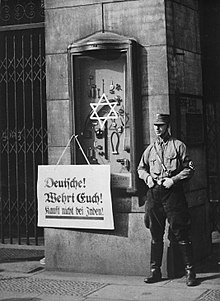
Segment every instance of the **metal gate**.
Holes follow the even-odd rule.
[[[207,173],[208,171],[209,196],[210,201],[213,201],[218,200],[219,196],[219,184],[218,186],[219,178],[219,157],[218,155],[219,145],[217,137],[219,136],[218,131],[218,122],[216,104],[214,103],[207,103],[206,106],[206,131],[207,141],[206,141],[208,157],[207,158],[208,168]]]
[[[219,198],[220,194],[219,181],[220,176],[219,165],[219,145],[218,138],[220,134],[219,131],[219,117],[218,119],[219,111],[217,103],[206,103],[206,115],[207,145],[206,143],[207,149],[207,154],[208,154],[207,158],[208,166],[207,170],[208,176],[209,191],[210,209],[210,213],[211,231],[216,231],[220,232],[220,202]]]
[[[1,8],[0,40],[1,44],[0,51],[0,126],[1,134],[0,157],[0,224],[1,242],[6,243],[31,244],[29,243],[39,244],[39,237],[43,237],[43,230],[37,227],[37,203],[36,192],[37,172],[38,164],[47,164],[47,132],[46,128],[45,57],[45,47],[44,28],[43,23],[39,23],[43,18],[42,10],[43,6],[43,1],[2,1]],[[26,24],[21,25],[22,21]]]

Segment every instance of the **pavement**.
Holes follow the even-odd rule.
[[[47,270],[46,265],[41,265],[40,260],[44,254],[43,247],[20,246],[19,248],[0,244],[0,301],[66,301],[111,301],[115,300],[120,301],[140,301],[147,300],[152,301],[156,300],[177,301],[220,301],[220,239],[213,242],[213,251],[211,255],[196,266],[198,285],[194,287],[187,287],[185,283],[185,277],[174,279],[163,279],[161,282],[153,284],[145,284],[142,276],[130,276],[108,275],[92,274],[52,271]]]

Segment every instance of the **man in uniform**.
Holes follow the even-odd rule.
[[[155,142],[149,145],[143,153],[138,168],[138,172],[139,178],[143,180],[148,187],[145,206],[145,224],[151,233],[151,260],[150,258],[151,273],[149,277],[144,280],[147,283],[152,283],[160,281],[162,277],[160,268],[162,263],[163,247],[163,238],[165,230],[165,221],[168,220],[169,226],[169,232],[168,239],[173,236],[178,243],[184,262],[186,273],[186,282],[187,286],[192,286],[196,285],[196,277],[193,265],[192,244],[189,238],[190,221],[187,204],[182,185],[184,181],[191,178],[194,173],[193,163],[189,158],[184,143],[172,137],[169,132],[170,116],[166,114],[157,114],[154,124],[154,128],[157,138]]]

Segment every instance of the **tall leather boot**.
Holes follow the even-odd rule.
[[[191,242],[180,241],[179,244],[185,266],[186,276],[186,285],[189,286],[193,286],[197,285],[196,276],[196,275],[193,264],[193,255],[192,246]]]
[[[150,276],[144,279],[144,282],[147,283],[152,283],[159,282],[162,278],[161,269],[160,269],[162,261],[163,251],[163,243],[161,243],[151,242],[151,261],[150,259],[151,272]]]

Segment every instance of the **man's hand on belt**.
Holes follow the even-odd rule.
[[[150,176],[148,176],[146,180],[146,183],[149,188],[152,188],[154,186],[154,182],[152,177]]]
[[[163,185],[164,187],[168,189],[172,187],[174,183],[174,181],[170,178],[164,178]]]

